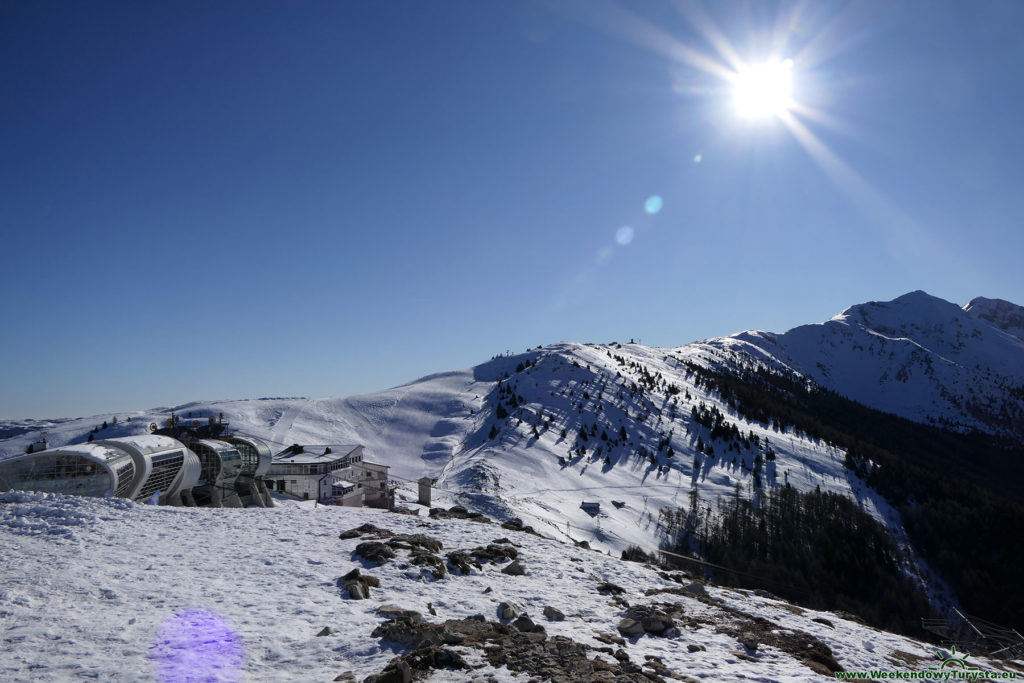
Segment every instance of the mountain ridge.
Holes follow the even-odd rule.
[[[851,306],[824,323],[801,326],[781,334],[753,331],[667,349],[634,344],[561,342],[491,359],[471,368],[436,373],[379,393],[332,399],[263,399],[188,403],[174,410],[185,419],[224,415],[235,430],[268,440],[282,449],[293,444],[361,443],[369,460],[384,462],[401,485],[398,498],[415,499],[413,482],[424,475],[436,480],[435,498],[442,502],[462,504],[498,518],[519,518],[547,536],[616,553],[635,545],[650,548],[666,541],[662,513],[735,496],[756,500],[762,490],[790,486],[799,491],[834,493],[851,499],[885,528],[903,551],[903,571],[929,592],[935,607],[957,603],[952,591],[917,551],[908,534],[899,497],[889,500],[867,483],[877,476],[878,463],[850,454],[851,439],[840,444],[810,428],[770,415],[750,412],[701,369],[741,377],[753,368],[799,378],[804,387],[822,387],[848,397],[858,385],[834,381],[852,378],[877,383],[879,375],[890,374],[888,401],[910,388],[909,399],[888,412],[937,428],[1007,434],[1024,397],[1013,393],[1014,358],[1023,358],[1024,342],[962,309],[919,291],[892,300]],[[136,411],[111,424],[113,415],[49,422],[51,445],[85,440],[92,429],[107,421],[104,437],[138,433],[167,418],[166,411]],[[975,397],[970,405],[1005,406],[1006,420],[991,420],[992,411],[965,412],[953,401],[979,377],[987,382],[987,405]],[[0,443],[0,453],[13,456],[38,435],[39,422],[23,432]],[[870,397],[863,404],[883,411],[889,406]],[[972,367],[995,362],[1002,372]],[[598,511],[583,508],[583,502],[599,503]],[[888,353],[867,353],[873,344]]]
[[[852,306],[824,322],[799,326],[780,334],[749,331],[697,343],[731,355],[735,363],[766,363],[793,370],[824,387],[875,408],[921,422],[959,430],[975,429],[1018,438],[1024,435],[1024,340],[989,322],[995,308],[986,308],[978,314],[918,290],[884,303],[875,301]],[[1005,314],[1021,307],[1014,307],[995,320],[1009,326],[1014,318]]]

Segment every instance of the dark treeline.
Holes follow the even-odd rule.
[[[690,365],[695,380],[717,391],[739,414],[780,429],[792,429],[847,449],[847,465],[898,509],[915,548],[952,587],[967,612],[1019,629],[1024,625],[1024,588],[1021,583],[1024,549],[1024,446],[979,433],[959,433],[917,423],[864,406],[830,391],[809,385],[803,380],[767,370],[749,370],[734,374],[718,373]]]
[[[662,522],[675,537],[674,549],[684,555],[695,550],[709,562],[731,568],[707,570],[718,584],[763,588],[792,601],[817,609],[844,610],[858,615],[873,626],[925,638],[918,618],[931,615],[926,596],[902,570],[900,553],[884,527],[847,497],[818,490],[802,494],[788,484],[760,493],[757,504],[739,496],[719,501],[717,514],[699,524],[694,509],[663,515]]]

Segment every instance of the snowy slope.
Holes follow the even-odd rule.
[[[694,494],[705,511],[722,495],[757,496],[757,480],[767,487],[789,483],[801,490],[823,489],[852,497],[889,529],[901,547],[912,553],[898,513],[845,467],[843,450],[804,434],[745,419],[695,378],[686,363],[712,368],[755,362],[791,369],[866,404],[920,420],[1011,431],[1024,425],[1023,395],[1012,388],[1024,386],[1024,341],[983,319],[1003,310],[997,319],[1011,330],[1013,317],[998,305],[976,304],[969,311],[917,291],[890,302],[855,305],[823,324],[803,326],[781,335],[754,331],[667,350],[638,345],[559,343],[492,360],[472,368],[433,375],[376,394],[336,399],[267,399],[197,402],[172,408],[185,420],[223,415],[238,432],[266,439],[282,449],[289,444],[364,444],[366,460],[386,463],[402,485],[398,497],[415,500],[415,480],[425,475],[436,479],[435,501],[440,504],[460,503],[500,519],[519,518],[550,538],[589,542],[593,547],[617,553],[630,545],[655,546],[662,540],[659,511],[690,506]],[[0,424],[12,437],[0,442],[0,455],[16,455],[45,430],[52,445],[85,441],[91,429],[107,422],[97,439],[145,432],[151,422],[163,423],[171,407],[131,413],[77,419]],[[920,560],[908,553],[906,570],[928,586],[937,602],[945,591]],[[713,437],[709,419],[715,417],[732,435]],[[600,503],[599,511],[582,509],[582,502]]]
[[[819,384],[869,406],[921,422],[962,429],[974,429],[1017,437],[1024,436],[1024,338],[1019,337],[1020,306],[978,298],[963,308],[918,290],[887,302],[872,302],[851,307],[824,323],[797,327],[783,334],[749,331],[696,345],[743,363],[743,359],[790,368]]]
[[[1024,308],[1010,302],[1000,299],[990,299],[982,297],[977,297],[964,306],[964,310],[974,317],[981,319],[1006,332],[1024,341]]]
[[[440,521],[363,509],[287,506],[269,509],[205,509],[138,506],[120,499],[101,500],[15,492],[0,495],[0,543],[5,549],[0,571],[0,609],[4,646],[0,651],[0,680],[211,681],[328,681],[348,671],[355,681],[381,671],[390,659],[408,649],[371,633],[384,620],[376,611],[385,603],[420,612],[426,621],[438,623],[479,614],[497,622],[500,601],[516,603],[547,629],[546,637],[563,636],[589,647],[586,656],[616,663],[611,651],[620,648],[632,664],[651,672],[649,657],[660,657],[668,671],[706,681],[765,680],[820,681],[800,650],[820,641],[844,669],[920,670],[933,666],[933,648],[826,613],[805,610],[774,599],[708,586],[706,599],[692,595],[651,568],[534,536],[464,520]],[[409,564],[407,550],[379,568],[353,554],[361,538],[339,540],[339,532],[368,522],[396,533],[424,534],[442,543],[445,551],[478,548],[504,536],[517,550],[526,574],[511,577],[496,563],[435,579],[426,568]],[[606,648],[626,610],[623,600],[632,605],[658,605],[677,614],[675,629],[662,636],[640,635]],[[531,676],[490,665],[479,648],[452,646],[476,669],[471,675],[498,681],[527,681]],[[351,600],[338,586],[338,578],[357,568],[381,581],[366,600]],[[471,673],[439,670],[428,681],[466,681]],[[756,650],[747,649],[737,641],[747,629],[758,629]],[[599,584],[610,580],[625,591],[620,598],[597,592]],[[565,621],[551,621],[541,615],[546,605],[564,612]],[[971,665],[992,668],[996,664],[972,657]],[[336,633],[317,637],[325,626]]]
[[[281,448],[292,443],[364,443],[366,460],[388,463],[399,480],[436,477],[439,499],[463,503],[503,518],[520,517],[546,535],[591,543],[618,552],[631,544],[652,545],[660,540],[657,524],[660,509],[689,506],[691,488],[710,506],[719,495],[752,495],[754,459],[771,449],[777,459],[764,465],[765,485],[789,483],[804,491],[819,487],[857,498],[867,510],[902,536],[895,511],[843,467],[844,452],[822,442],[741,419],[714,394],[694,384],[681,361],[700,359],[700,349],[660,350],[637,345],[592,345],[560,343],[515,356],[500,357],[475,368],[433,375],[385,392],[342,399],[276,399],[191,403],[174,409],[184,420],[222,414],[237,431],[267,439]],[[708,429],[696,423],[690,411],[701,407],[718,410],[745,436],[756,435],[759,445],[744,446],[712,440]],[[51,445],[85,440],[93,427],[114,417],[107,415],[52,424],[48,433]],[[121,415],[118,423],[98,432],[105,437],[145,431],[151,422],[162,423],[171,411],[166,409]],[[30,431],[0,443],[5,456],[21,452],[39,433]],[[697,454],[698,438],[717,449],[714,455]],[[579,507],[583,501],[602,503],[595,517]],[[507,407],[508,418],[497,418],[497,403]],[[411,484],[403,495],[414,496]]]

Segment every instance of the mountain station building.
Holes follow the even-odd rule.
[[[275,455],[266,476],[267,484],[275,491],[292,495],[299,498],[316,500],[322,503],[350,506],[361,506],[389,508],[392,500],[392,488],[388,482],[388,466],[363,461],[363,445],[300,445],[296,444]]]

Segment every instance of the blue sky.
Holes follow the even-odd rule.
[[[383,389],[429,373],[476,364],[496,354],[562,340],[676,345],[750,328],[780,331],[826,318],[853,304],[921,289],[961,304],[978,295],[1024,303],[1022,204],[1024,45],[1015,37],[1024,17],[1020,2],[740,3],[444,2],[0,3],[0,216],[3,244],[0,417],[58,417],[154,407],[201,399],[347,395]],[[749,121],[736,115],[728,80],[731,53],[746,63],[793,58],[793,109],[786,117]],[[657,194],[663,208],[649,214],[644,203]],[[628,244],[615,239],[625,225],[632,229]]]

